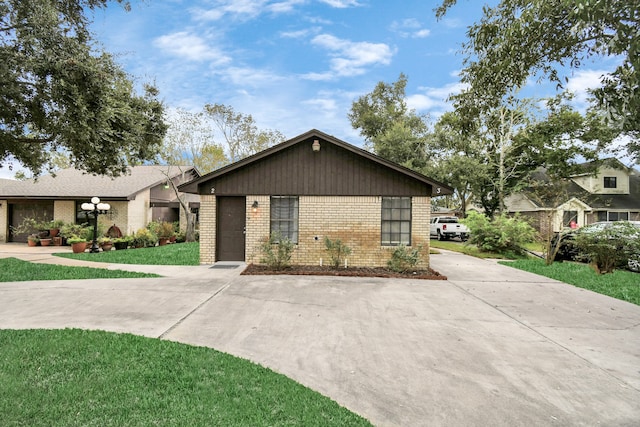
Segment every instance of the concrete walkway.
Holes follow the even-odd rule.
[[[327,396],[381,426],[466,425],[584,425],[631,426],[640,423],[640,307],[488,261],[448,252],[432,256],[432,267],[450,278],[446,281],[433,281],[293,276],[239,276],[240,269],[211,269],[207,266],[176,267],[167,278],[0,283],[0,328],[54,328],[73,327],[128,332],[215,348],[254,361],[282,373]],[[0,258],[7,252],[0,244]]]

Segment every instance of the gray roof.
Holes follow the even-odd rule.
[[[31,179],[23,181],[5,180],[0,180],[0,198],[27,198],[50,199],[84,199],[96,196],[107,199],[133,199],[137,193],[143,190],[160,184],[167,180],[165,174],[169,171],[169,176],[173,178],[184,172],[194,171],[197,177],[199,175],[193,166],[170,166],[148,165],[149,166],[131,166],[129,174],[114,178],[98,175],[92,175],[76,169],[66,169],[58,171],[55,176],[49,175],[42,176],[35,180]]]

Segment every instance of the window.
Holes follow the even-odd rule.
[[[400,245],[411,245],[411,217],[412,199],[409,197],[383,197],[382,200],[381,245],[395,246]]]
[[[576,224],[578,223],[578,212],[576,211],[564,211],[563,214],[563,226],[566,227],[571,227],[572,222]]]
[[[629,212],[617,212],[601,211],[597,211],[597,221],[629,221]]]
[[[605,175],[604,180],[604,188],[608,188],[613,189],[617,188],[617,178],[615,177],[606,177]]]
[[[271,233],[280,233],[282,237],[286,237],[294,243],[298,244],[298,220],[299,202],[298,197],[271,196],[270,219],[270,227]]]

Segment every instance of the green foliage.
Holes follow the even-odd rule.
[[[69,239],[74,237],[78,238],[82,238],[87,241],[92,238],[92,228],[86,223],[82,224],[68,223],[62,226],[60,230],[60,235],[68,240]]]
[[[158,241],[158,236],[153,232],[146,228],[141,228],[134,233],[133,238],[133,245],[138,248],[145,247],[150,247],[155,246]]]
[[[278,232],[273,232],[269,237],[264,239],[260,246],[262,254],[261,262],[265,264],[270,268],[274,270],[282,270],[288,268],[291,264],[292,254],[295,248],[295,244],[289,239],[283,236]]]
[[[589,229],[585,229],[581,232],[577,233],[575,243],[585,260],[590,261],[596,272],[602,274],[613,272],[616,268],[626,266],[630,257],[640,253],[640,229],[626,222],[621,221],[602,228],[593,230]]]
[[[92,10],[106,6],[107,0],[8,0],[0,5],[1,26],[0,35],[0,166],[14,158],[37,176],[46,168],[56,167],[58,154],[63,153],[74,167],[93,173],[116,176],[125,172],[130,164],[153,159],[159,150],[166,128],[163,121],[164,108],[154,87],[147,85],[143,96],[135,93],[132,81],[108,53],[100,51],[92,39],[86,14]]]
[[[340,239],[332,240],[327,236],[325,236],[325,244],[326,250],[329,254],[334,268],[338,268],[339,266],[344,264],[346,257],[350,255],[352,251],[351,248],[344,244]]]
[[[476,245],[479,249],[490,252],[503,253],[513,253],[517,255],[521,255],[525,253],[524,249],[526,244],[534,241],[536,236],[536,231],[524,220],[520,219],[518,215],[511,217],[504,213],[491,219],[477,212],[471,211],[465,220],[460,221],[470,229],[470,238],[469,243]]]
[[[417,114],[413,111],[408,109],[405,98],[405,90],[407,82],[407,77],[401,73],[397,81],[391,84],[379,82],[371,93],[362,96],[353,102],[348,117],[354,129],[358,129],[368,144],[372,144],[373,149],[376,154],[388,160],[398,163],[416,170],[423,168],[427,163],[426,140],[428,132],[428,124],[425,117]]]
[[[159,238],[169,238],[175,235],[174,226],[172,222],[162,221],[152,221],[147,225],[147,229],[153,233]]]
[[[495,7],[484,7],[482,18],[468,29],[468,41],[463,45],[466,57],[461,75],[462,82],[469,85],[467,93],[462,96],[468,100],[466,104],[469,110],[490,110],[502,104],[505,98],[516,93],[531,77],[547,78],[561,89],[566,83],[571,71],[563,75],[563,68],[579,69],[587,58],[597,56],[615,58],[618,65],[609,73],[604,73],[601,79],[602,86],[593,91],[596,101],[594,107],[604,110],[609,121],[620,132],[637,136],[640,129],[640,100],[638,68],[640,64],[637,29],[640,25],[637,0],[610,1],[602,0],[585,1],[565,0],[501,0]],[[443,0],[441,7],[437,11],[437,16],[442,17],[457,0]],[[637,141],[632,138],[628,148],[630,153],[637,158],[640,154]]]
[[[420,255],[423,247],[420,245],[410,250],[409,248],[404,245],[398,245],[391,254],[391,259],[387,262],[387,266],[392,270],[396,272],[403,273],[415,269],[420,261]]]

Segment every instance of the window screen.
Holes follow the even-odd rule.
[[[393,246],[402,245],[411,245],[411,219],[412,199],[409,197],[382,197],[382,204],[381,239],[381,244]]]
[[[279,232],[282,237],[286,237],[294,243],[298,243],[298,220],[299,202],[298,197],[271,196],[270,221],[270,227],[271,233],[275,233]]]

